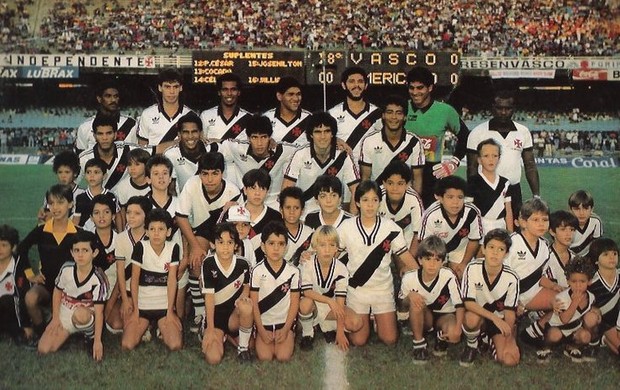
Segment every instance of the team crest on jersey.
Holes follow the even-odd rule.
[[[482,290],[483,286],[483,284],[479,282],[477,283],[475,283],[475,289],[478,290]]]
[[[164,271],[167,272],[169,271],[170,267],[170,263],[168,262],[167,261],[164,265]]]
[[[212,276],[213,278],[217,278],[217,270],[211,270]]]
[[[375,146],[373,149],[373,150],[375,154],[379,154],[382,153],[383,149],[383,147],[381,146]]]
[[[496,307],[497,311],[503,311],[505,308],[504,302],[500,301],[498,302],[496,302]]]
[[[335,167],[331,167],[327,170],[327,174],[331,176],[336,176],[338,173],[338,169]]]
[[[448,302],[449,298],[449,296],[445,295],[441,295],[437,298],[437,302],[442,305],[444,305]]]
[[[523,148],[523,144],[522,140],[518,139],[515,139],[514,142],[514,147],[517,149],[521,149]]]
[[[236,124],[231,128],[231,132],[235,134],[236,135],[238,135],[242,130],[241,126],[237,124]]]
[[[391,245],[391,240],[386,239],[382,244],[382,248],[385,253],[388,253],[390,251]]]
[[[208,122],[208,126],[211,127],[215,126],[215,124],[216,120],[212,118],[213,119],[209,119]]]
[[[467,228],[461,228],[458,233],[458,236],[461,237],[466,237],[469,233],[469,229]]]
[[[433,222],[435,228],[441,228],[442,224],[442,221],[441,220],[437,220]]]
[[[7,281],[4,287],[6,291],[8,294],[12,294],[13,292],[14,286],[12,282],[11,281]]]
[[[345,116],[343,115],[341,115],[337,117],[338,124],[339,123],[343,123],[345,120]]]
[[[518,251],[517,254],[519,260],[525,260],[526,258],[526,251]]]
[[[302,131],[302,129],[301,128],[297,126],[298,127],[293,128],[291,132],[295,137],[299,137],[301,135]]]
[[[288,283],[286,283],[281,286],[281,291],[285,293],[287,293],[290,289],[290,284]]]
[[[115,262],[115,256],[113,252],[106,254],[106,260],[108,264],[111,264]]]
[[[120,173],[123,173],[125,171],[126,167],[124,164],[120,163],[119,163],[116,168],[115,170]]]
[[[275,163],[273,162],[275,161],[269,160],[264,163],[264,167],[267,169],[272,169]]]
[[[159,124],[160,119],[159,116],[155,116],[157,117],[153,117],[152,120],[152,124],[154,125]]]
[[[234,287],[235,289],[239,289],[241,285],[241,281],[240,280],[236,280],[234,283]]]
[[[186,161],[187,160],[183,157],[179,157],[177,160],[177,164],[180,165],[185,165]]]
[[[402,152],[398,154],[398,159],[404,162],[406,162],[409,157],[409,154],[405,152]]]
[[[361,127],[365,129],[365,130],[369,129],[372,125],[372,124],[368,119],[364,119],[361,124]]]
[[[303,166],[304,164],[304,169],[311,169],[312,167],[312,161],[304,161]]]

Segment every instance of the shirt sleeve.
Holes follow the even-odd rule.
[[[135,246],[132,253],[131,258],[131,263],[139,266],[142,267],[143,260],[144,248],[142,242],[138,242]]]

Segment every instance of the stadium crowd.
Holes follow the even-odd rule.
[[[418,0],[402,0],[388,4],[379,0],[353,2],[341,0],[330,1],[312,0],[305,1],[191,0],[141,0],[98,2],[89,1],[55,2],[46,13],[29,19],[29,12],[43,12],[32,5],[39,1],[17,1],[14,9],[3,3],[2,44],[11,51],[32,51],[85,52],[110,51],[127,53],[185,49],[281,47],[319,49],[323,48],[374,49],[392,48],[411,49],[453,49],[470,56],[588,55],[609,56],[619,53],[620,22],[617,2],[606,0],[578,0],[559,2],[551,0],[538,0],[523,2],[452,0],[425,2]],[[40,43],[35,46],[29,39],[33,33]],[[41,23],[34,32],[33,19],[40,19]]]

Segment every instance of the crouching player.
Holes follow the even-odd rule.
[[[41,355],[57,351],[61,347],[71,334],[80,332],[85,334],[85,341],[89,352],[95,360],[100,361],[103,357],[102,335],[104,320],[104,306],[108,291],[108,284],[104,274],[99,268],[93,267],[93,261],[99,253],[96,247],[96,237],[92,232],[78,231],[72,239],[71,253],[75,263],[69,261],[63,265],[56,279],[52,302],[52,319],[46,328],[38,344],[38,351]]]
[[[508,266],[503,264],[504,259],[508,253],[512,243],[510,233],[503,229],[493,229],[487,233],[483,241],[483,252],[484,258],[473,261],[466,267],[462,284],[463,299],[466,311],[464,321],[464,332],[467,342],[467,346],[460,360],[460,365],[465,367],[472,366],[479,352],[478,345],[482,329],[490,339],[494,359],[506,366],[514,366],[518,364],[520,359],[520,354],[515,337],[515,324],[519,295],[519,280],[517,274]]]
[[[424,239],[420,244],[417,250],[416,258],[421,268],[403,275],[399,297],[404,308],[409,310],[409,320],[413,336],[413,364],[425,364],[429,358],[424,332],[437,329],[437,339],[432,353],[436,356],[443,356],[447,354],[448,343],[459,343],[461,336],[464,310],[456,274],[448,268],[444,267],[446,259],[446,246],[442,239],[433,235]]]
[[[301,265],[302,291],[303,296],[300,302],[300,322],[302,330],[301,350],[311,350],[314,339],[314,325],[319,325],[328,343],[335,341],[339,348],[344,351],[348,350],[349,343],[344,330],[355,332],[362,327],[361,317],[345,305],[349,275],[346,266],[336,258],[340,242],[338,233],[334,227],[329,225],[323,225],[316,230],[312,237],[311,245],[315,253],[314,259],[305,262]],[[333,329],[335,325],[335,337]]]
[[[224,356],[224,342],[227,336],[234,337],[238,336],[238,359],[243,363],[251,360],[248,348],[252,330],[252,304],[249,297],[249,289],[250,267],[248,261],[235,255],[236,249],[240,242],[237,230],[231,222],[218,225],[215,229],[214,243],[215,253],[207,257],[202,265],[201,276],[202,289],[205,299],[205,307],[206,311],[202,347],[206,361],[210,364],[218,364]]]
[[[286,251],[288,236],[287,230],[281,222],[272,221],[265,226],[261,235],[261,248],[265,255],[265,259],[257,264],[252,271],[251,278],[250,297],[253,304],[253,315],[257,331],[256,344],[256,353],[259,360],[267,361],[275,359],[279,361],[288,361],[292,356],[294,349],[294,323],[299,309],[300,291],[300,273],[298,268],[283,260]]]
[[[574,362],[580,363],[582,359],[580,347],[586,346],[591,340],[593,330],[599,323],[600,317],[598,312],[592,310],[594,302],[594,295],[588,291],[588,286],[594,274],[595,270],[589,259],[579,256],[574,256],[565,267],[569,288],[556,295],[556,300],[559,301],[560,310],[553,313],[545,329],[544,341],[547,349],[562,341],[568,341],[564,353],[568,357]],[[550,359],[550,349],[542,355],[545,359],[541,359],[541,354],[538,354],[539,362],[544,363]]]

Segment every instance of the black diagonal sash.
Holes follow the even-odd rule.
[[[269,294],[259,301],[258,305],[260,313],[265,313],[273,307],[283,299],[284,299],[291,289],[293,274],[291,277],[284,282],[279,285]]]
[[[283,142],[293,143],[300,137],[305,134],[306,128],[305,130],[306,124],[307,122],[310,117],[310,115],[309,115],[301,121],[286,133],[282,139]]]
[[[130,149],[128,145],[125,145],[122,150],[121,154],[115,167],[113,171],[108,171],[108,179],[104,187],[110,190],[117,185],[123,176],[129,161],[129,155]]]
[[[547,263],[543,263],[543,264],[528,276],[520,279],[519,286],[519,291],[522,293],[527,291],[540,281],[542,277],[544,268]]]
[[[278,144],[273,154],[270,155],[263,163],[260,168],[270,173],[282,155],[283,151],[283,146],[280,144]]]
[[[177,137],[178,133],[178,127],[176,121],[167,131],[160,141],[160,144],[166,142],[172,141]]]
[[[339,154],[331,164],[325,169],[323,174],[332,175],[330,176],[335,176],[339,173],[343,166],[349,154],[343,152]],[[314,196],[314,187],[312,184],[304,193],[304,200],[307,201]],[[345,185],[348,183],[342,183]]]
[[[299,260],[302,253],[310,247],[312,237],[312,233],[296,250],[288,261],[294,265],[297,266],[299,265]]]
[[[448,283],[446,283],[440,292],[436,300],[427,307],[432,311],[436,311],[441,310],[450,298],[450,293]],[[447,300],[442,303],[440,300],[442,298]]]
[[[506,292],[503,296],[493,302],[484,304],[483,308],[491,312],[492,313],[496,311],[500,312],[504,310],[504,303],[507,297],[507,293]]]
[[[353,130],[351,134],[347,140],[345,140],[351,149],[355,149],[357,145],[376,121],[381,118],[381,110],[377,109],[365,117]]]
[[[252,115],[245,114],[234,123],[229,126],[225,133],[221,136],[221,140],[232,139],[236,139],[239,135],[242,132],[246,129],[248,121]]]
[[[413,152],[414,148],[419,141],[416,137],[412,137],[407,145],[399,152],[394,156],[390,162],[395,161],[399,161],[406,162],[409,158]],[[384,171],[377,177],[376,182],[381,184],[385,179],[384,177],[385,175]]]
[[[329,298],[333,298],[335,295],[335,293],[336,285],[338,281],[343,279],[345,277],[341,275],[340,275],[333,280],[329,289],[324,293],[322,295]]]
[[[133,118],[127,117],[124,123],[118,128],[117,133],[116,140],[119,141],[124,141],[127,136],[133,128],[135,126],[136,122]]]
[[[399,232],[392,230],[384,240],[377,244],[364,261],[354,273],[349,280],[349,286],[355,288],[364,285],[371,277],[380,265],[386,253],[391,251],[391,241],[398,236]]]
[[[470,212],[459,230],[446,244],[446,253],[450,253],[458,247],[462,239],[469,234],[469,227],[473,221],[477,216],[475,212]]]

